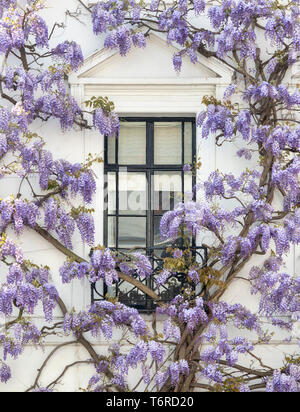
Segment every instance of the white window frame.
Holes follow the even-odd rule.
[[[200,55],[198,57],[199,63],[218,76],[213,77],[181,78],[177,76],[171,79],[161,78],[143,78],[133,79],[98,77],[85,77],[85,73],[95,70],[101,71],[101,64],[107,63],[111,57],[119,52],[105,49],[101,49],[87,58],[83,67],[76,73],[71,74],[69,81],[71,89],[71,93],[84,109],[84,102],[92,96],[107,96],[114,102],[118,116],[137,117],[154,116],[181,117],[188,116],[196,118],[203,108],[201,102],[205,95],[212,95],[218,99],[222,98],[225,90],[231,82],[233,71],[213,57],[208,59]],[[213,139],[202,141],[200,128],[197,132],[197,153],[201,158],[202,166],[196,178],[202,181],[216,168],[216,147]],[[73,286],[72,297],[74,307],[84,309],[91,303],[91,292],[87,281],[82,281],[81,285],[77,284]],[[104,139],[98,132],[88,130],[84,132],[85,158],[90,153],[104,153]],[[97,193],[92,207],[96,210],[103,211],[103,183],[104,169],[103,164],[98,164],[93,168],[97,176]],[[103,215],[95,212],[96,243],[103,244]],[[164,40],[161,36],[154,34],[153,36],[164,44]],[[88,257],[89,248],[85,246],[84,253]],[[120,66],[124,58],[120,57]],[[144,53],[148,53],[146,48]]]

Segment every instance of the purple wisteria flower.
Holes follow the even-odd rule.
[[[99,130],[102,135],[107,136],[107,137],[112,136],[118,133],[120,128],[120,125],[118,117],[115,113],[107,113],[102,109],[96,109],[94,113],[94,126]]]
[[[4,363],[1,362],[0,365],[0,381],[3,383],[7,383],[11,378],[11,371],[9,367],[9,366]]]
[[[70,41],[65,41],[57,46],[52,50],[53,56],[54,56],[58,59],[62,59],[65,63],[69,64],[73,70],[78,70],[78,69],[83,63],[83,58],[82,51],[80,47],[77,43],[73,41],[69,42]]]
[[[300,392],[300,369],[298,365],[289,365],[284,372],[278,370],[274,372],[272,378],[267,382],[266,389],[267,392]]]

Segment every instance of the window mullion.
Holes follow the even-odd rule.
[[[185,124],[186,123],[182,122],[182,142],[181,140],[182,148],[182,165],[184,165],[185,161]]]
[[[147,247],[147,254],[150,254],[153,244],[153,224],[152,197],[152,193],[153,179],[154,173],[152,169],[154,162],[154,121],[147,121],[147,157],[146,155],[147,162],[146,167],[149,168],[147,172],[148,190],[148,202],[147,207],[148,205],[147,216],[147,241],[146,239]]]
[[[119,243],[119,170],[117,167],[116,176],[116,218],[115,216],[116,222],[116,231],[115,235],[116,243],[116,249],[118,249]]]
[[[196,151],[197,145],[197,140],[196,132],[195,121],[193,121],[192,124],[192,162],[195,163],[196,163],[197,159],[196,157],[197,155]],[[197,177],[196,176],[197,170],[194,171],[196,172],[192,174],[192,191],[196,185],[197,181]],[[196,242],[196,238],[195,235],[192,239],[192,247],[196,247],[197,246]],[[193,200],[195,201],[197,200],[196,195],[196,191],[193,191]],[[205,254],[207,252],[206,250]],[[205,261],[207,260],[206,258]]]
[[[152,121],[147,121],[146,125],[146,140],[147,138],[146,148],[147,152],[146,157],[146,163],[147,161],[146,167],[153,167],[154,163],[154,122]]]
[[[119,157],[119,133],[118,133],[116,138],[115,151],[116,172],[116,218],[115,216],[116,222],[116,231],[115,235],[116,243],[116,248],[118,251],[119,239],[119,163],[118,165]]]
[[[185,187],[183,166],[185,162],[185,124],[186,123],[182,122],[182,169],[181,173],[182,185],[182,201],[184,201],[184,195]]]
[[[146,253],[151,259],[153,242],[153,230],[154,222],[153,224],[152,191],[153,179],[154,173],[152,169],[154,162],[154,121],[147,121],[146,150],[147,150],[146,157],[146,168],[151,167],[146,171],[148,185],[147,222],[146,248]],[[146,299],[146,308],[148,312],[152,311],[153,302],[147,294]],[[151,290],[153,286],[151,278],[146,280],[146,284]]]

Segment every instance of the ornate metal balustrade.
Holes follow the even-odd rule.
[[[162,285],[157,285],[156,280],[159,275],[162,271],[164,266],[164,259],[169,257],[167,249],[161,249],[155,248],[148,250],[141,248],[140,250],[147,254],[153,265],[153,273],[150,278],[142,280],[137,276],[133,275],[135,277],[158,295],[163,302],[168,302],[181,293],[183,289],[186,289],[189,285],[186,273],[182,272],[178,272],[172,276]],[[156,305],[152,298],[133,285],[125,281],[121,280],[112,287],[107,287],[102,281],[92,285],[91,297],[93,302],[104,300],[108,297],[114,298],[118,298],[118,301],[128,306],[136,309],[142,313],[150,313],[155,310]],[[191,260],[197,263],[201,267],[205,268],[207,261],[207,249],[202,246],[197,247],[192,247],[188,249],[188,253],[184,254],[186,261],[187,266]],[[197,294],[198,291],[196,286],[195,293]],[[187,249],[179,248],[183,251]]]

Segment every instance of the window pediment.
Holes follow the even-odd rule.
[[[143,84],[147,83],[152,84],[183,84],[187,83],[202,84],[207,82],[212,83],[228,83],[232,75],[232,71],[213,58],[208,59],[200,55],[198,57],[198,62],[194,64],[188,58],[184,56],[182,70],[179,74],[175,72],[172,63],[172,57],[178,50],[175,46],[166,44],[166,41],[156,34],[151,34],[147,41],[146,49],[132,48],[128,55],[124,57],[119,55],[118,51],[113,51],[103,48],[87,58],[84,65],[78,73],[71,75],[70,80],[71,83],[84,84],[94,83],[103,84],[103,83],[110,84],[122,83]]]
[[[181,74],[176,73],[172,64],[173,55],[180,50],[172,45],[168,45],[165,39],[158,34],[151,34],[145,49],[133,48],[129,54],[125,57],[120,56],[118,51],[104,48],[87,57],[83,66],[79,71],[70,75],[69,80],[71,87],[71,93],[82,103],[94,96],[107,96],[115,105],[116,111],[122,115],[129,115],[142,113],[151,115],[160,114],[195,115],[200,109],[203,96],[212,95],[221,98],[226,88],[231,82],[233,71],[215,58],[206,58],[199,54],[198,62],[193,64],[187,56],[184,60]]]

